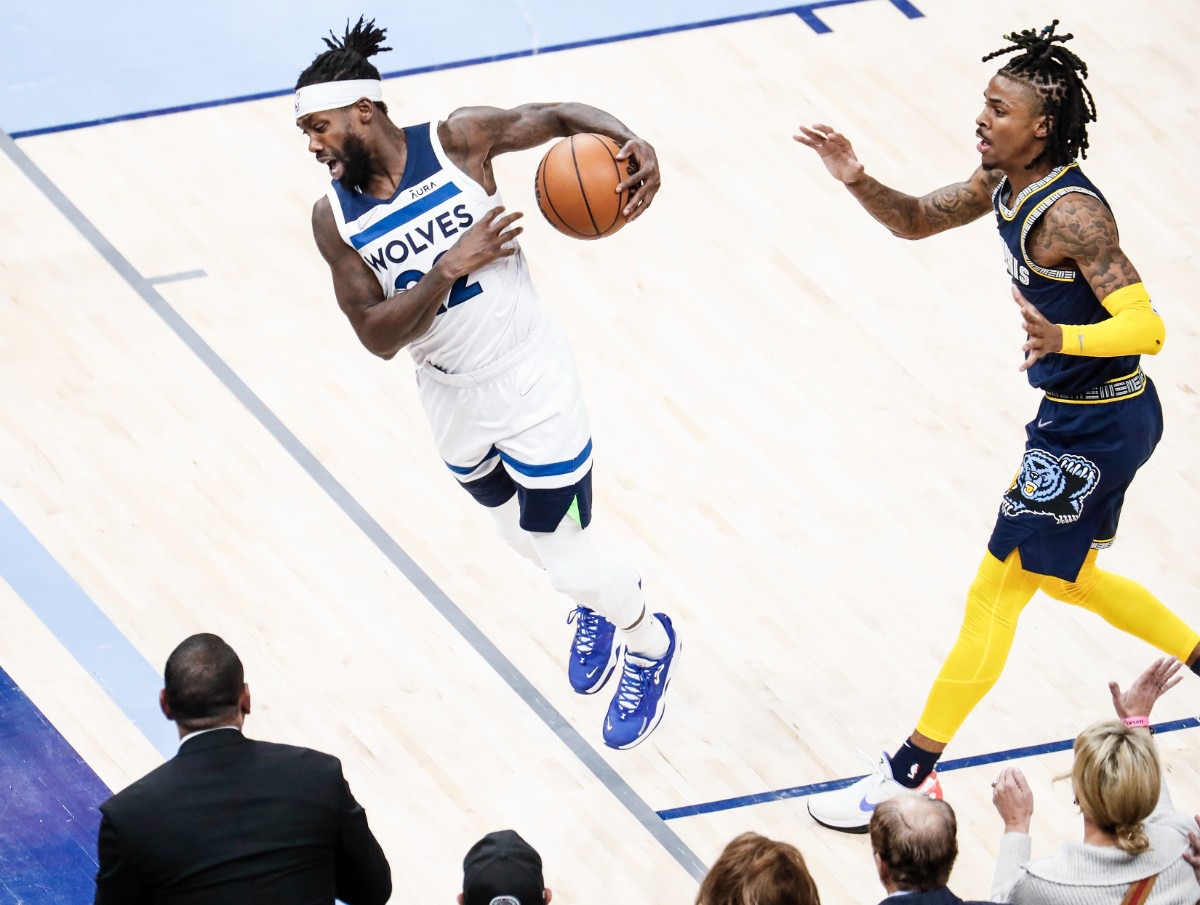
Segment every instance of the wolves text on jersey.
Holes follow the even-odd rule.
[[[471,226],[475,221],[465,204],[458,204],[450,211],[442,211],[431,218],[422,226],[416,226],[399,237],[394,237],[381,246],[361,251],[363,258],[374,270],[382,272],[387,270],[389,262],[399,264],[405,262],[410,255],[415,255],[427,250],[433,245],[438,237],[447,238]]]

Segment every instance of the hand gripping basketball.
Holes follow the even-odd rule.
[[[535,192],[539,208],[548,221],[564,235],[581,239],[595,239],[611,235],[638,216],[649,203],[657,186],[657,164],[651,148],[644,156],[651,158],[649,167],[639,167],[634,152],[619,160],[624,150],[609,137],[595,133],[580,133],[563,139],[553,145],[540,162],[535,179]],[[653,176],[653,185],[647,185],[646,172]]]

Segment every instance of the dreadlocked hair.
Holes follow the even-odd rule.
[[[328,37],[322,39],[327,49],[316,56],[312,62],[300,75],[296,84],[296,89],[310,85],[336,81],[363,79],[380,79],[379,70],[367,60],[378,53],[393,49],[382,45],[387,31],[375,26],[374,20],[365,20],[365,16],[361,16],[352,28],[348,21],[344,37],[338,38],[331,30]],[[388,110],[383,102],[374,102],[385,114]]]
[[[1040,98],[1044,112],[1050,119],[1050,132],[1044,149],[1026,168],[1031,168],[1046,158],[1054,166],[1067,165],[1078,157],[1085,158],[1088,146],[1087,123],[1096,121],[1096,109],[1093,97],[1084,82],[1088,74],[1087,63],[1062,44],[1074,38],[1073,34],[1058,35],[1054,33],[1060,20],[1056,20],[1039,30],[1029,29],[1003,35],[1011,44],[981,58],[985,62],[997,57],[1020,51],[1019,55],[1006,62],[998,73],[1030,87]]]

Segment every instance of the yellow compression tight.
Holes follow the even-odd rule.
[[[1199,635],[1141,585],[1131,580],[1096,567],[1097,551],[1093,549],[1089,553],[1075,582],[1066,582],[1058,578],[1044,577],[1040,588],[1054,599],[1092,611],[1115,627],[1144,641],[1165,653],[1187,662],[1200,639]]]
[[[1018,552],[1014,550],[1003,563],[987,552],[968,593],[963,622],[958,638],[934,682],[916,730],[935,742],[948,743],[974,707],[992,687],[1000,676],[1012,645],[1020,613],[1038,589],[1043,577],[1023,570]]]
[[[935,742],[948,743],[975,706],[998,680],[1010,651],[1020,613],[1039,588],[1054,598],[1095,612],[1112,625],[1186,662],[1200,640],[1200,636],[1138,583],[1095,567],[1097,550],[1090,551],[1075,582],[1027,572],[1022,567],[1018,551],[1014,550],[1003,563],[987,552],[968,594],[963,623],[957,640],[934,683],[916,730]]]

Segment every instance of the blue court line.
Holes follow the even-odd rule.
[[[828,781],[658,811],[658,816],[665,821],[809,796],[846,787],[864,777],[860,776]],[[1069,739],[1015,748],[940,762],[937,768],[940,773],[1031,757],[1072,749],[1075,739]],[[1200,727],[1200,718],[1189,717],[1153,725],[1156,734]]]
[[[734,15],[696,22],[636,31],[618,35],[567,42],[535,48],[381,73],[384,80],[432,72],[466,67],[587,47],[596,46],[786,15],[796,15],[818,34],[826,34],[832,31],[815,13],[821,9],[867,2],[871,0],[815,0],[813,2],[757,12]],[[15,139],[82,129],[112,123],[122,122],[292,95],[294,89],[288,88],[238,96],[53,126],[14,131],[8,137]],[[890,4],[910,19],[920,18],[924,15],[908,0],[887,0]]]
[[[177,732],[159,710],[157,696],[162,680],[157,672],[5,504],[0,500],[0,575],[94,679],[164,757],[174,756],[178,746]]]
[[[167,283],[183,281],[207,277],[207,273],[203,269],[156,276],[148,278],[148,282],[153,285],[159,285]]]
[[[819,2],[810,3],[792,10],[797,15],[818,34],[827,34],[832,32],[831,28],[815,14],[817,10],[857,2],[859,0],[819,0]],[[889,0],[890,3],[910,19],[923,17],[922,13],[907,0]]]
[[[697,882],[706,874],[706,866],[625,780],[583,738],[517,668],[344,487],[181,316],[7,134],[0,129],[0,149],[199,360],[212,373],[376,547],[389,560],[581,762]],[[144,698],[154,698],[150,690],[162,687],[157,674],[153,678],[107,687],[123,710],[139,707]],[[80,591],[71,598],[69,618],[55,618],[53,632],[64,632],[88,656],[87,638],[77,638],[71,621],[77,608],[87,617],[88,598]],[[93,621],[92,628],[107,633],[111,643],[121,642],[142,664],[146,663],[105,619]],[[54,570],[58,565],[47,555],[42,568]],[[175,739],[170,750],[172,756],[178,747]],[[147,732],[144,719],[138,727]]]
[[[911,3],[906,0],[889,0],[893,5],[910,19],[923,18],[924,14]]]

